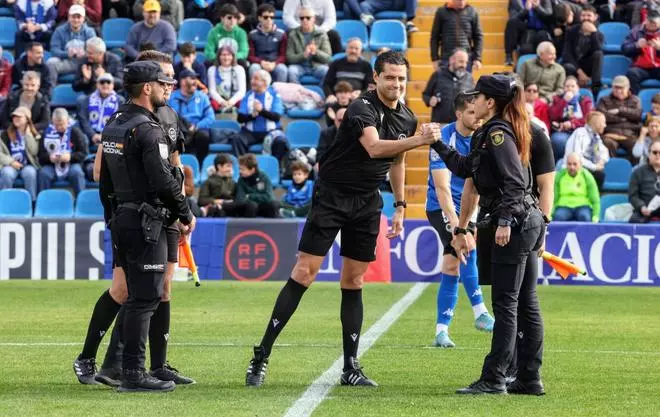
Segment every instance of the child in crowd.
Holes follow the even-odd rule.
[[[182,44],[179,49],[180,61],[174,64],[175,78],[180,83],[180,73],[185,69],[189,69],[197,74],[198,84],[198,89],[202,91],[206,94],[208,94],[207,83],[207,71],[203,63],[196,61],[197,53],[195,47],[191,42],[187,42]]]
[[[236,193],[236,184],[233,178],[233,163],[230,154],[218,154],[214,160],[214,165],[209,171],[209,178],[202,184],[199,195],[199,204],[207,217],[242,217],[245,209],[245,204],[239,204],[234,202],[234,198]]]
[[[642,126],[638,140],[640,142],[645,140],[649,134],[648,130],[648,126],[651,120],[655,118],[660,119],[660,93],[658,93],[653,96],[651,103],[651,111],[646,113],[643,117],[645,124]]]
[[[279,203],[274,199],[272,188],[272,184],[268,175],[259,170],[257,159],[254,154],[244,154],[239,159],[239,169],[240,177],[237,183],[235,200],[236,202],[245,204],[245,217],[262,217],[273,218],[278,216]]]
[[[314,182],[308,179],[310,172],[310,167],[302,161],[295,161],[291,164],[292,178],[292,183],[288,189],[280,205],[280,215],[283,217],[305,217],[310,210],[314,186]]]
[[[352,101],[353,91],[351,84],[345,81],[340,81],[335,85],[334,90],[337,101],[328,104],[326,111],[326,124],[331,127],[334,123],[336,115],[336,111],[341,108],[347,108]]]

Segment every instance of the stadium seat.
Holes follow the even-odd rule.
[[[13,17],[0,17],[0,45],[4,48],[14,48],[15,42],[15,36],[17,29],[16,19],[12,16]]]
[[[615,157],[610,159],[605,165],[604,171],[605,173],[605,178],[603,186],[603,191],[615,192],[628,190],[630,178],[632,173],[632,165],[627,159]]]
[[[612,89],[610,88],[606,88],[600,90],[597,97],[597,102],[601,100],[602,98],[610,95],[612,91]],[[594,104],[596,104],[595,102]]]
[[[214,27],[208,19],[189,18],[183,20],[179,29],[177,42],[179,46],[187,42],[191,42],[195,47],[197,49],[202,49],[205,47],[209,31]]]
[[[563,168],[564,163],[564,159],[562,158],[560,158],[560,159],[556,161],[555,170],[557,172],[561,171]]]
[[[108,49],[119,48],[123,47],[125,45],[128,34],[130,30],[135,23],[133,20],[126,18],[110,18],[103,22],[101,30],[101,35]]]
[[[62,107],[69,109],[75,109],[78,93],[74,91],[71,84],[61,84],[54,87],[51,103],[51,108]]]
[[[362,21],[358,20],[344,20],[336,22],[336,31],[340,34],[342,49],[345,49],[349,39],[357,37],[361,40],[363,44],[363,48],[367,48],[369,40],[369,37],[366,25]]]
[[[308,86],[309,85],[320,85],[321,81],[321,79],[317,78],[312,75],[302,75],[299,80],[300,84]]]
[[[34,216],[46,218],[72,217],[74,213],[74,203],[72,195],[70,191],[59,189],[48,189],[40,192],[37,197],[36,206]]]
[[[660,88],[660,80],[656,79],[648,79],[641,82],[641,87],[644,88]]]
[[[536,54],[524,54],[526,55],[521,55],[518,59],[516,66],[516,73],[520,73],[523,63],[529,60],[536,58]]]
[[[343,58],[347,55],[346,54],[345,52],[339,52],[341,53],[334,54],[331,59],[333,61],[335,61]]]
[[[58,84],[72,84],[75,80],[76,74],[62,74],[58,76]]]
[[[77,197],[75,207],[74,217],[81,218],[99,218],[104,216],[104,210],[100,198],[99,191],[97,190],[83,190]]]
[[[660,92],[660,87],[655,89],[644,89],[639,92],[639,98],[641,102],[642,109],[644,113],[651,111],[651,101],[654,95]]]
[[[217,155],[215,154],[210,154],[205,157],[202,165],[201,176],[201,184],[208,179],[208,168],[213,166],[214,160]],[[239,176],[239,170],[238,159],[234,155],[230,155],[233,163],[233,177],[234,181],[237,181]]]
[[[1,7],[0,10],[0,16],[7,17],[12,17],[14,16],[14,12],[12,7]]]
[[[375,69],[375,64],[377,57],[378,56],[374,54],[371,59],[370,62],[372,69]]]
[[[294,108],[287,110],[287,114],[289,118],[296,119],[316,119],[322,117],[326,108],[322,107],[308,110],[304,110],[299,108]],[[306,85],[305,88],[314,92],[318,93],[321,97],[324,102],[325,99],[325,95],[322,88],[317,85]]]
[[[248,152],[251,153],[255,154],[259,154],[263,152],[263,145],[261,144],[254,144],[249,147]]]
[[[0,218],[28,218],[32,217],[32,202],[30,193],[24,189],[5,189],[0,191]]]
[[[283,17],[283,11],[281,10],[276,10],[275,13],[275,18],[277,18],[278,19]]]
[[[394,204],[395,200],[394,195],[389,192],[381,192],[381,196],[383,201],[383,206],[382,213],[389,219],[391,219],[395,212]]]
[[[344,20],[345,16],[343,10],[337,10],[336,13],[336,18],[339,22],[339,20]]]
[[[238,133],[242,129],[239,123],[233,120],[223,119],[225,120],[214,120],[211,126],[212,129],[224,129],[233,131]],[[216,153],[233,152],[233,148],[231,144],[227,143],[211,143],[209,146],[209,151]]]
[[[2,58],[6,60],[11,65],[13,65],[15,63],[15,59],[13,55],[10,51],[4,50],[3,50],[2,54]]]
[[[374,17],[378,20],[388,19],[399,20],[403,20],[407,19],[407,14],[403,11],[386,10],[386,11],[377,12]]]
[[[593,103],[594,100],[594,97],[592,92],[590,89],[586,88],[581,88],[580,91],[580,95],[585,96],[589,96]],[[595,102],[594,105],[595,107]]]
[[[196,156],[192,154],[184,154],[186,153],[180,155],[181,163],[185,166],[189,166],[193,169],[194,179],[195,184],[200,184],[200,169],[199,162]]]
[[[628,203],[628,196],[625,194],[607,194],[601,196],[600,201],[600,221],[603,222],[606,209],[614,205]],[[613,223],[612,220],[608,222]]]
[[[369,43],[369,49],[372,51],[377,51],[381,48],[386,47],[396,51],[405,51],[407,48],[407,36],[405,27],[401,21],[395,20],[380,20],[373,23],[371,30],[371,35]]]
[[[280,177],[279,164],[278,160],[274,157],[270,155],[258,155],[256,156],[259,168],[259,169],[270,177],[272,185],[274,187],[280,184]]]
[[[285,31],[285,32],[288,30],[286,26],[281,18],[276,18],[274,21],[275,26],[279,29],[281,29]]]
[[[321,132],[321,127],[316,121],[310,120],[297,120],[289,123],[286,129],[286,136],[291,149],[306,147],[317,147]]]
[[[615,54],[621,53],[621,46],[625,38],[630,31],[630,27],[626,23],[616,22],[607,22],[599,25],[599,30],[604,36],[603,52]]]
[[[606,85],[611,85],[614,77],[618,75],[621,75],[626,73],[631,64],[631,60],[623,55],[606,55],[603,59],[602,83]]]

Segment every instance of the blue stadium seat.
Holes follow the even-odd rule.
[[[104,214],[104,210],[100,199],[99,190],[83,190],[77,197],[75,207],[74,217],[81,218],[101,218]]]
[[[205,47],[209,31],[214,27],[208,19],[189,18],[183,20],[179,29],[177,42],[179,46],[187,42],[191,42],[195,47],[197,49],[202,49]]]
[[[407,36],[405,27],[401,21],[395,20],[380,20],[373,23],[371,30],[371,35],[369,45],[370,51],[376,51],[381,48],[386,47],[396,51],[405,51],[407,48]]]
[[[286,129],[286,136],[289,144],[292,149],[306,147],[317,147],[321,132],[321,127],[316,121],[310,120],[297,120],[289,123]]]
[[[283,11],[281,10],[276,10],[275,13],[275,18],[279,18],[278,19],[283,17]]]
[[[586,88],[581,88],[580,91],[580,95],[583,96],[587,96],[591,98],[592,102],[594,101],[594,97],[592,92],[590,89]],[[594,105],[595,107],[595,102]]]
[[[615,192],[628,190],[630,178],[632,173],[632,165],[627,159],[615,157],[610,159],[605,165],[604,171],[605,173],[605,178],[603,186],[603,191],[608,191]]]
[[[608,96],[611,94],[612,90],[611,88],[606,88],[600,90],[597,97],[597,102],[601,100],[601,98]]]
[[[562,158],[560,158],[560,159],[556,161],[555,170],[557,172],[561,171],[563,168],[564,163],[564,159]]]
[[[645,113],[651,111],[651,101],[654,95],[660,92],[660,88],[653,89],[644,89],[639,92],[639,96],[641,103],[643,112]]]
[[[30,193],[23,189],[5,189],[0,191],[0,218],[28,218],[32,217],[32,202]]]
[[[626,73],[631,64],[631,60],[623,55],[605,55],[603,61],[602,80],[603,84],[607,85],[611,85],[614,77],[618,75],[622,75]]]
[[[394,204],[395,200],[393,193],[388,192],[381,192],[381,196],[383,201],[383,205],[382,214],[386,216],[389,219],[391,219],[395,212]]]
[[[258,155],[256,156],[259,168],[259,169],[270,177],[273,187],[274,187],[280,184],[280,175],[279,164],[278,160],[274,157],[270,155]]]
[[[286,26],[281,18],[276,18],[274,21],[275,26],[279,29],[281,29],[285,31],[285,32],[288,30]]]
[[[407,17],[406,13],[403,11],[386,10],[386,11],[377,12],[374,17],[379,20],[388,19],[401,20],[405,20]]]
[[[181,162],[184,166],[186,165],[191,167],[193,171],[195,184],[200,184],[200,167],[199,162],[196,156],[192,154],[184,154],[186,153],[180,155]]]
[[[346,49],[347,41],[351,38],[359,38],[363,44],[363,48],[367,48],[369,40],[369,37],[366,25],[362,21],[358,20],[343,20],[336,23],[336,30],[339,34],[341,39],[342,49]]]
[[[248,152],[251,153],[255,154],[259,154],[263,152],[263,145],[261,144],[254,144],[249,147]]]
[[[51,108],[62,107],[69,109],[76,109],[76,102],[78,97],[78,93],[74,91],[71,84],[61,84],[54,87],[51,103]]]
[[[321,80],[317,78],[312,75],[302,75],[299,80],[300,84],[308,86],[309,85],[320,85]]]
[[[607,194],[601,196],[600,201],[600,220],[601,222],[605,221],[604,217],[606,209],[614,205],[628,203],[628,196],[625,194]],[[611,223],[615,222],[609,221]]]
[[[339,22],[339,20],[344,20],[345,16],[343,10],[337,10],[336,13],[336,18]]]
[[[75,80],[76,74],[71,73],[69,74],[62,74],[58,76],[58,84],[72,84]]]
[[[656,79],[648,79],[641,82],[641,87],[644,88],[660,88],[660,80]]]
[[[235,132],[240,132],[241,128],[239,123],[233,120],[214,120],[210,128],[220,129],[224,129],[231,130]],[[220,153],[232,152],[233,148],[231,144],[227,143],[211,143],[209,146],[209,152]]]
[[[13,65],[15,63],[15,59],[13,54],[9,51],[5,50],[3,50],[2,54],[2,58],[3,58],[11,65]]]
[[[0,16],[7,17],[12,17],[14,16],[14,12],[12,7],[4,7],[0,8]]]
[[[101,35],[108,49],[119,48],[123,47],[125,45],[128,34],[130,30],[135,23],[133,20],[126,18],[112,18],[105,20],[102,24]]]
[[[40,192],[37,197],[36,206],[34,216],[37,217],[51,218],[66,217],[72,217],[74,213],[74,203],[72,195],[70,191],[59,189],[48,189]]]
[[[309,110],[305,110],[298,108],[294,108],[287,110],[287,114],[289,118],[296,119],[316,119],[322,117],[324,113],[324,107]],[[322,88],[317,85],[308,85],[304,87],[309,90],[313,91],[319,94],[324,102],[325,99],[325,95]]]
[[[626,23],[616,22],[607,22],[599,25],[599,31],[604,35],[604,40],[603,51],[606,53],[611,53],[616,54],[621,53],[621,46],[625,38],[630,31],[630,27]]]
[[[377,57],[378,56],[374,54],[371,59],[370,62],[372,69],[375,69],[375,64]]]
[[[347,55],[346,54],[345,52],[339,52],[341,53],[334,54],[331,59],[333,61],[335,61],[343,58]]]
[[[15,42],[15,36],[17,29],[16,19],[12,16],[13,17],[0,17],[0,45],[4,48],[14,48]]]
[[[201,176],[201,184],[208,179],[208,168],[213,166],[214,160],[217,155],[215,154],[210,154],[205,157],[202,165]],[[230,155],[233,163],[233,177],[234,181],[237,181],[239,176],[239,170],[238,159],[234,155]]]
[[[516,66],[516,73],[520,73],[523,64],[527,61],[536,58],[536,54],[526,54],[519,57]]]

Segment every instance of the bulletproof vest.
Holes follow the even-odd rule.
[[[126,153],[129,149],[132,134],[139,125],[146,123],[151,123],[155,124],[150,118],[143,114],[131,114],[124,112],[112,120],[103,128],[102,137],[103,152],[113,184],[116,199],[120,202],[130,202],[136,200],[136,192],[130,181],[127,164]]]

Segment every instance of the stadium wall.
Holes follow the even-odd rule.
[[[109,236],[102,221],[82,219],[34,219],[0,221],[0,280],[13,279],[66,279],[95,279],[111,277]],[[587,276],[571,278],[565,281],[539,259],[540,277],[554,284],[660,286],[660,227],[648,225],[552,223],[547,233],[546,247],[548,251],[573,262],[587,270]],[[192,240],[192,245],[201,278],[211,280],[223,279],[249,281],[280,280],[287,279],[295,261],[297,244],[304,222],[296,219],[258,220],[232,219],[200,219]],[[389,265],[383,271],[391,270],[391,282],[438,281],[440,271],[442,247],[437,234],[425,220],[407,220],[404,225],[404,232],[400,237],[389,242]],[[338,237],[322,267],[318,278],[323,281],[338,281],[341,263]]]

